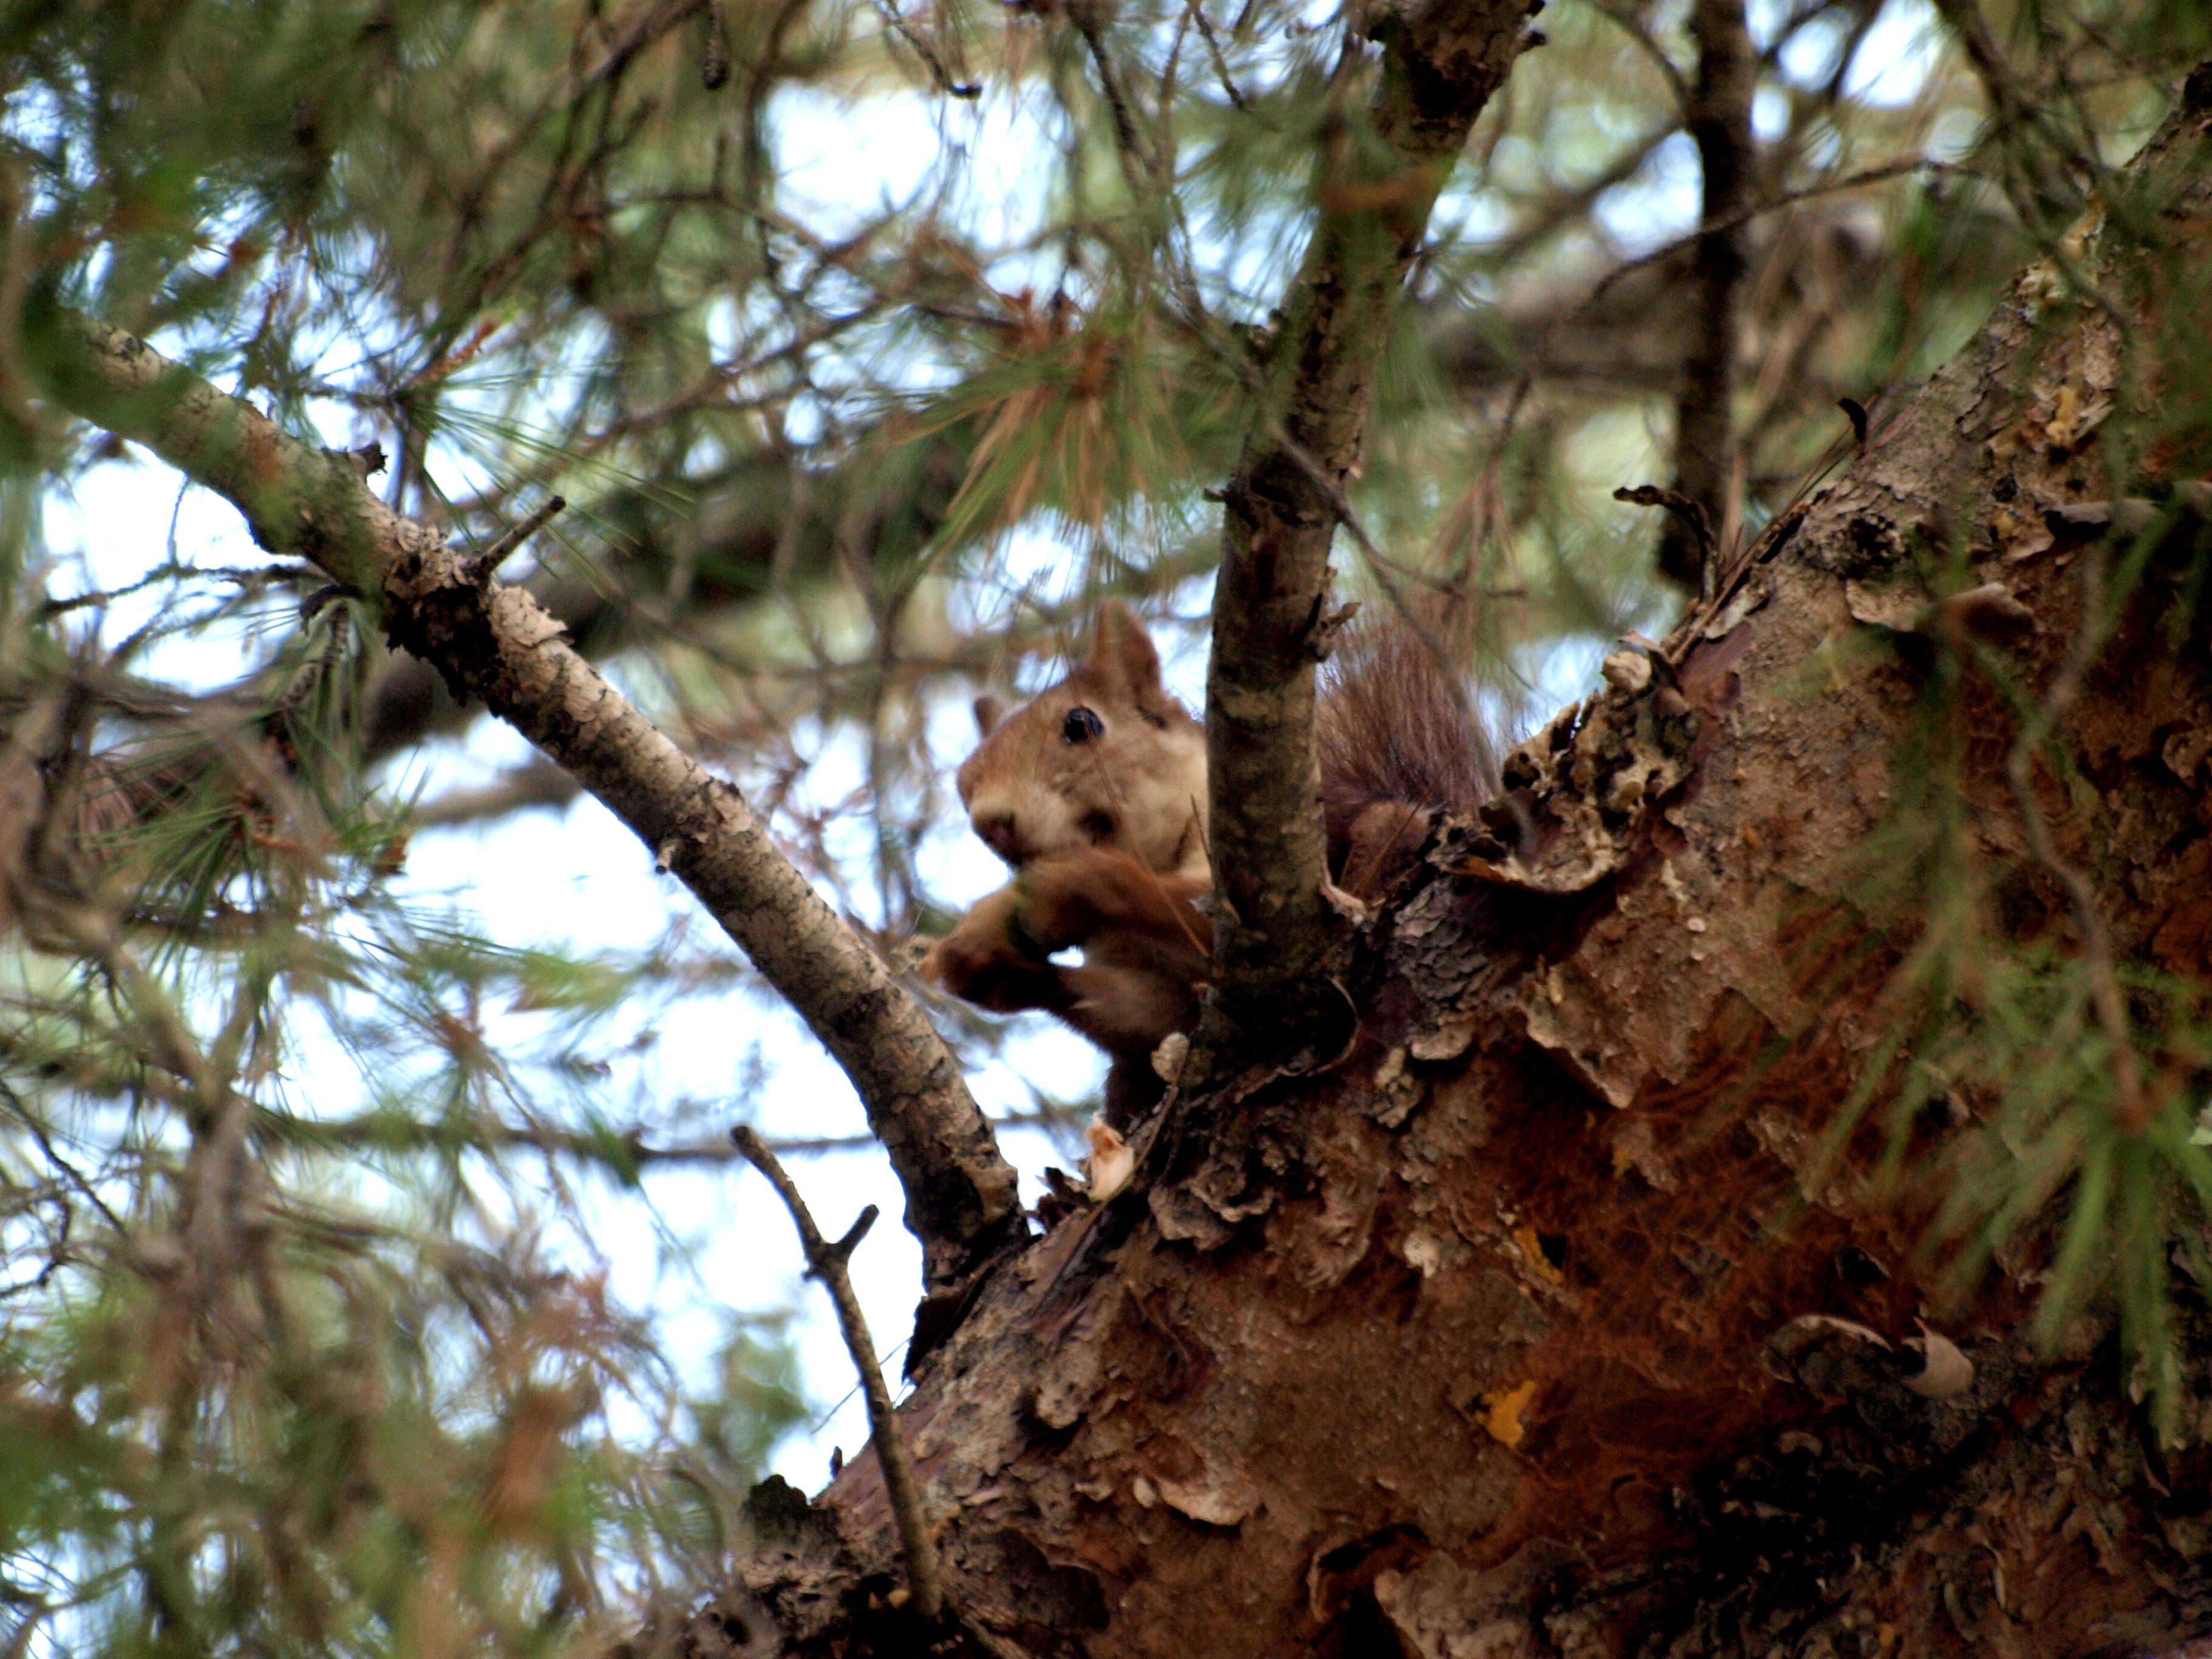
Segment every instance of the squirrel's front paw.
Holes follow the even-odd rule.
[[[1026,900],[1018,883],[978,902],[924,957],[918,969],[924,980],[966,1001],[1005,1012],[1049,1005],[1056,1000],[1048,981],[1056,981],[1057,974],[1023,925]]]

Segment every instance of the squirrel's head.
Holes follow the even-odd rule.
[[[1097,611],[1091,652],[1063,680],[1011,714],[989,696],[977,698],[974,709],[983,741],[957,773],[957,787],[975,832],[1012,866],[1095,845],[1122,851],[1155,871],[1205,877],[1206,750],[1203,727],[1164,690],[1158,653],[1142,627],[1120,605],[1108,601]]]

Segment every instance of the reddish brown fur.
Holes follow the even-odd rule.
[[[1195,905],[1211,889],[1205,850],[1204,729],[1164,691],[1157,653],[1140,627],[1117,605],[1101,607],[1093,652],[1061,682],[1009,716],[990,698],[977,700],[983,743],[959,770],[957,784],[978,834],[1020,872],[1014,883],[975,905],[922,962],[923,976],[963,999],[1004,1012],[1038,1007],[1055,1014],[1114,1057],[1106,1099],[1109,1119],[1126,1121],[1158,1094],[1149,1060],[1164,1038],[1194,1024],[1209,964],[1212,924]],[[1489,742],[1419,633],[1388,625],[1356,635],[1324,674],[1316,724],[1332,876],[1353,892],[1376,893],[1419,849],[1438,810],[1468,810],[1487,793],[1495,769]],[[1070,711],[1090,709],[1103,729],[1085,741],[1066,738]],[[1048,958],[1072,946],[1085,951],[1081,966],[1060,966]]]
[[[1372,894],[1419,848],[1437,810],[1468,810],[1492,793],[1498,768],[1493,744],[1469,709],[1462,689],[1421,633],[1401,623],[1355,630],[1323,669],[1315,723],[1331,868],[1340,884],[1353,892]]]
[[[1118,605],[1108,604],[1098,611],[1093,649],[1062,681],[1011,714],[1001,714],[994,699],[978,698],[975,710],[983,740],[957,774],[957,785],[977,834],[1014,868],[1087,847],[1115,848],[1149,868],[1208,879],[1204,829],[1206,785],[1204,728],[1164,690],[1158,653],[1145,630]],[[1102,729],[1087,743],[1066,740],[1065,720],[1078,709],[1090,711]]]

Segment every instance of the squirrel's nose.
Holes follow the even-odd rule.
[[[1013,862],[1018,846],[1015,816],[1011,812],[1000,812],[975,817],[971,822],[975,833],[1004,858]]]

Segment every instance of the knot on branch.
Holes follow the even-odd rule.
[[[351,450],[327,452],[334,458],[342,461],[353,470],[362,482],[384,471],[387,465],[387,458],[380,443],[373,441]]]
[[[480,549],[464,553],[442,544],[427,527],[413,526],[420,541],[391,562],[384,586],[390,605],[386,627],[390,642],[434,665],[456,702],[465,702],[472,693],[495,706],[497,698],[487,694],[499,678],[508,647],[536,644],[559,633],[559,625],[526,599],[521,619],[511,614],[503,622],[493,614],[500,600],[492,581],[498,567],[564,508],[565,500],[556,495]]]

